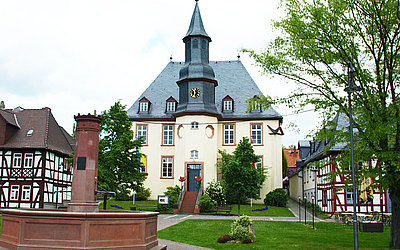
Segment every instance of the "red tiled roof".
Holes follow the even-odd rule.
[[[286,157],[289,169],[290,168],[295,168],[296,166],[296,160],[299,159],[299,150],[295,148],[290,148],[292,149],[284,149],[284,153]]]
[[[43,149],[41,148],[52,150],[66,154],[70,154],[73,152],[68,136],[71,137],[68,133],[64,133],[62,128],[58,124],[52,114],[50,108],[44,108],[42,109],[20,109],[15,111],[9,110],[2,110],[1,115],[5,113],[13,114],[11,115],[16,118],[16,122],[19,126],[19,128],[5,144],[0,146],[2,148],[32,148]],[[30,130],[34,131],[31,135],[27,135]]]

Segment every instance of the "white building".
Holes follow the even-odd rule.
[[[240,60],[228,61],[209,61],[209,44],[212,40],[205,31],[201,18],[197,1],[189,28],[183,40],[185,44],[185,62],[177,62],[171,61],[131,107],[128,111],[129,118],[134,122],[133,129],[136,136],[146,139],[141,151],[146,155],[146,170],[148,176],[144,186],[151,189],[153,199],[164,192],[168,186],[180,185],[179,177],[186,177],[186,191],[196,191],[196,185],[195,176],[202,176],[203,190],[208,182],[220,178],[216,165],[219,149],[232,153],[241,139],[245,137],[252,138],[255,154],[260,156],[260,163],[268,169],[268,176],[260,193],[262,198],[270,191],[282,186],[282,178],[281,161],[282,157],[281,142],[282,131],[280,127],[283,117],[272,108],[265,109],[259,108],[254,111],[246,112],[248,105],[247,100],[262,95],[258,87],[242,64]]]

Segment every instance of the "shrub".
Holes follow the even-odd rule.
[[[245,216],[240,216],[232,223],[231,228],[231,234],[230,232],[231,237],[237,241],[244,242],[248,243],[254,241],[255,237],[250,230],[251,225],[252,227],[252,222],[249,216],[243,215]]]
[[[172,187],[173,186],[167,187],[167,191],[164,192],[164,194],[169,196],[170,205],[176,204],[178,200],[180,195],[181,189],[177,184],[176,186]]]
[[[283,188],[278,188],[272,191],[267,194],[265,200],[264,198],[264,203],[267,207],[268,205],[272,206],[285,207],[288,201],[289,197]]]
[[[234,223],[236,223],[244,227],[246,227],[252,224],[252,222],[249,216],[245,215],[241,216],[237,218],[236,219]]]
[[[115,197],[115,200],[120,201],[127,201],[132,200],[132,196],[130,196],[130,192],[127,190],[117,190]]]
[[[212,181],[210,182],[209,182],[207,187],[205,191],[205,195],[209,196],[214,204],[215,206],[219,206],[227,204],[226,203],[226,201],[222,186],[220,182],[218,181]]]
[[[146,189],[142,186],[140,186],[136,194],[135,199],[138,201],[142,201],[146,200],[150,197],[151,193],[150,189],[148,188]]]
[[[236,225],[232,224],[231,233],[232,239],[233,237],[236,241],[240,241],[240,242],[246,239],[250,239],[253,237],[248,229],[249,228],[244,227],[240,225]]]
[[[202,196],[201,196],[199,201],[200,209],[201,212],[208,212],[213,211],[215,207],[214,204],[209,196],[205,195],[204,195]]]

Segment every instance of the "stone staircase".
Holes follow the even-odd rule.
[[[181,214],[194,214],[194,211],[198,193],[196,192],[186,192],[186,193],[182,202],[181,208],[179,212]]]

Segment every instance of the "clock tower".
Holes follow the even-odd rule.
[[[175,115],[183,115],[189,113],[218,114],[215,104],[215,87],[218,85],[213,68],[209,64],[209,44],[211,40],[204,28],[197,1],[195,7],[187,34],[183,39],[185,46],[185,65],[180,69],[179,76],[177,83],[179,87],[179,104]]]

